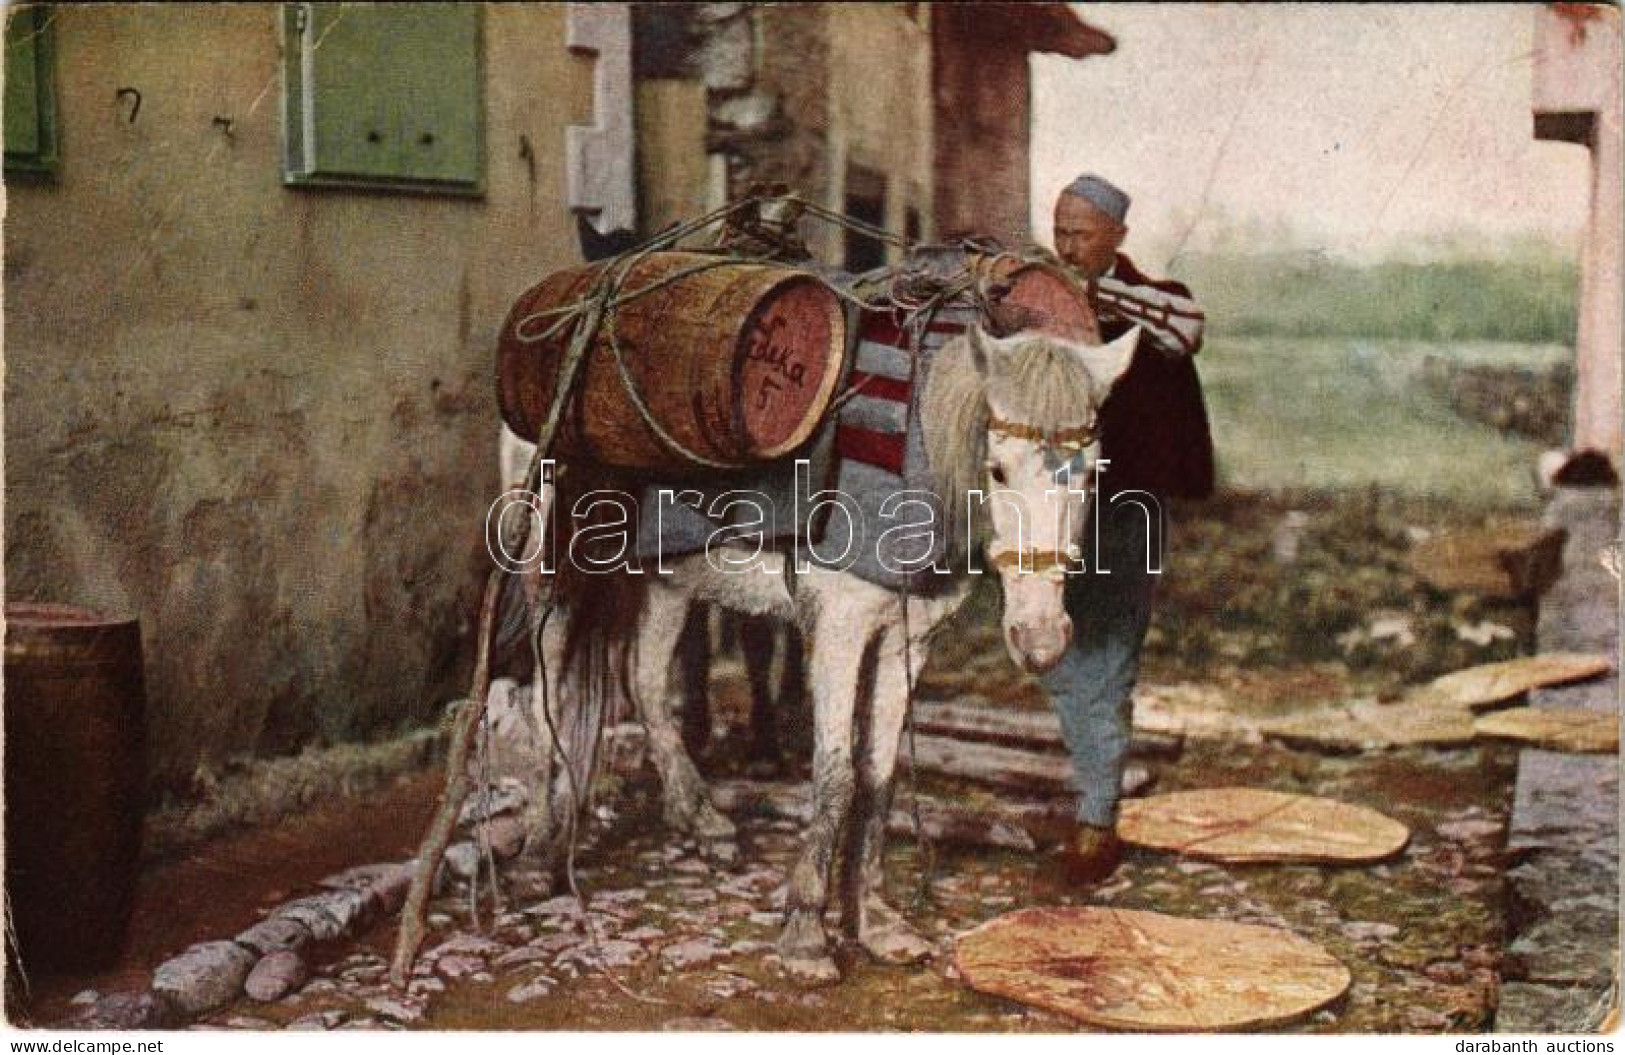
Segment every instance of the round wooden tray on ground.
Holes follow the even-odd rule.
[[[1536,688],[1585,680],[1606,674],[1613,668],[1610,658],[1603,654],[1567,653],[1546,653],[1472,667],[1443,675],[1407,694],[1407,699],[1477,709],[1503,702]]]
[[[1123,803],[1118,829],[1121,839],[1131,844],[1201,858],[1234,863],[1263,862],[1351,863],[1381,861],[1401,851],[1410,837],[1408,827],[1374,810],[1331,800],[1260,789],[1231,787],[1164,794]]]
[[[973,988],[1067,1015],[1085,1024],[1132,1031],[1199,1032],[1246,1030],[1284,1023],[1306,1015],[1340,997],[1352,982],[1348,969],[1319,946],[1289,932],[1271,927],[1099,907],[1030,909],[999,917],[958,937],[954,961],[965,982]]]
[[[1476,719],[1475,730],[1482,736],[1514,740],[1537,747],[1560,752],[1605,754],[1618,752],[1619,716],[1614,713],[1565,708],[1522,707],[1496,712]]]
[[[1290,745],[1322,749],[1349,750],[1377,750],[1408,746],[1464,746],[1475,740],[1471,712],[1463,707],[1416,701],[1408,697],[1390,704],[1371,699],[1358,699],[1314,708],[1261,723],[1263,735]]]

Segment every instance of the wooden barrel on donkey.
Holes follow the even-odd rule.
[[[138,873],[144,794],[144,682],[139,625],[133,620],[113,618],[69,606],[13,602],[5,606],[4,683],[5,882],[15,945],[7,949],[26,969],[97,969],[115,961],[123,946]]]
[[[1005,255],[978,260],[973,266],[985,268],[1004,288],[1001,304],[1018,310],[1011,318],[1023,328],[1045,331],[1071,340],[1094,344],[1100,341],[1098,325],[1089,302],[1087,289],[1070,274],[1057,265]]]
[[[528,290],[513,306],[499,336],[497,393],[505,423],[520,437],[534,442],[552,404],[575,324],[560,325],[561,310],[580,303],[608,279],[616,285],[551,448],[556,457],[624,468],[742,467],[790,455],[813,434],[829,405],[842,373],[847,341],[844,309],[836,293],[812,273],[789,267],[738,261],[710,254],[672,251],[652,254],[630,265],[614,262],[557,272]]]

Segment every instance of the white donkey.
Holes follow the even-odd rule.
[[[847,573],[816,568],[786,575],[789,555],[764,553],[751,571],[724,573],[703,553],[669,561],[670,574],[636,576],[641,604],[627,657],[631,695],[648,732],[651,757],[661,778],[666,822],[709,843],[731,845],[735,826],[710,803],[703,780],[685,751],[675,716],[674,654],[688,605],[700,599],[751,614],[771,614],[796,621],[808,643],[808,677],[814,705],[813,811],[802,853],[788,880],[785,927],[777,947],[789,975],[811,985],[839,978],[823,922],[834,860],[846,834],[842,890],[845,927],[873,958],[895,964],[927,957],[931,947],[883,897],[882,849],[909,690],[928,657],[928,637],[965,602],[974,582],[961,547],[950,574],[925,597],[894,592]],[[949,537],[981,539],[1003,586],[1003,633],[1010,657],[1022,670],[1040,674],[1057,664],[1070,642],[1071,626],[1062,602],[1063,573],[1080,559],[1098,451],[1097,413],[1131,358],[1137,330],[1108,345],[1085,345],[1035,331],[997,339],[974,327],[936,352],[918,414],[939,508],[950,512]],[[534,448],[504,431],[504,477],[514,480]],[[544,635],[551,683],[558,685],[562,632]]]

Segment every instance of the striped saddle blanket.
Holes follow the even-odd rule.
[[[908,579],[925,589],[937,578],[924,567],[944,555],[949,542],[944,531],[934,532],[932,552],[924,552],[920,535],[885,534],[897,521],[882,515],[882,503],[902,491],[929,492],[931,482],[917,410],[935,352],[979,318],[975,308],[949,305],[906,323],[891,310],[862,311],[852,327],[855,336],[840,410],[799,457],[809,464],[797,480],[794,459],[699,488],[700,500],[667,506],[654,516],[658,488],[650,487],[640,500],[639,554],[648,559],[658,552],[669,558],[701,551],[717,531],[736,527],[751,511],[717,501],[727,494],[749,491],[762,495],[772,519],[760,528],[770,541],[794,546],[816,562],[851,554],[850,571],[863,579],[894,588]],[[835,510],[830,489],[848,497],[845,514]],[[906,576],[896,571],[899,567],[918,568]]]

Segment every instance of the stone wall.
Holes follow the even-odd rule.
[[[467,678],[475,595],[484,564],[481,519],[495,487],[494,335],[512,298],[545,273],[578,260],[572,225],[562,203],[564,127],[591,119],[591,62],[564,49],[562,5],[491,6],[485,12],[486,193],[478,199],[287,188],[281,183],[279,4],[63,6],[54,9],[62,163],[54,183],[10,185],[5,223],[5,505],[7,597],[82,603],[139,615],[146,640],[152,772],[165,784],[238,753],[352,738],[423,719]],[[133,123],[114,90],[136,86],[144,101]]]

